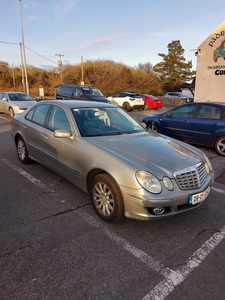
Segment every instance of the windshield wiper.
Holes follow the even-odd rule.
[[[131,134],[135,132],[131,131],[119,131],[121,132],[115,131],[117,132],[110,132],[99,134],[103,136],[107,135],[111,136],[109,135],[118,135],[127,134]]]

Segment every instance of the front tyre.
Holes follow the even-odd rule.
[[[123,103],[123,109],[128,112],[131,110],[130,104],[128,102],[124,102],[126,103]]]
[[[144,110],[149,110],[150,109],[147,103],[145,103],[144,106]]]
[[[9,114],[11,118],[13,118],[15,114],[13,108],[10,107],[9,110]]]
[[[117,222],[123,218],[124,214],[124,209],[122,195],[116,182],[107,174],[99,174],[93,178],[91,185],[91,200],[94,208],[96,212],[100,218],[107,222]]]
[[[159,127],[153,122],[151,122],[147,124],[147,129],[153,131],[160,132]]]
[[[31,159],[29,158],[27,148],[23,139],[21,138],[23,137],[19,137],[16,142],[17,154],[19,158],[19,159],[23,164],[27,164],[31,162]]]
[[[214,147],[216,151],[220,156],[224,156],[225,158],[225,136],[221,136],[218,138],[217,139],[215,143],[215,146]]]

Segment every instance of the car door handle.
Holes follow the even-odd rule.
[[[46,139],[48,139],[48,136],[44,133],[42,133],[42,137]]]

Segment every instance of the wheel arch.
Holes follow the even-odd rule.
[[[91,183],[93,179],[96,175],[102,174],[106,174],[111,177],[113,181],[117,184],[119,189],[120,189],[120,193],[121,191],[121,190],[118,184],[116,179],[111,175],[113,174],[111,174],[105,170],[100,168],[95,168],[91,170],[90,170],[87,176],[86,185],[87,183],[87,190],[90,195],[90,193]]]
[[[23,138],[20,133],[16,133],[15,137],[14,135],[14,140],[15,144],[16,144],[19,137],[21,137],[23,140]]]

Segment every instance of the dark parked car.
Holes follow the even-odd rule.
[[[144,118],[142,122],[146,124],[147,128],[161,133],[190,143],[211,147],[215,148],[216,152],[221,156],[225,156],[225,105],[221,104],[205,102],[196,102],[192,103],[188,103],[178,107],[169,110],[161,114],[150,115]]]
[[[208,195],[214,180],[214,174],[210,161],[202,151],[192,146],[171,138],[166,138],[155,132],[148,132],[131,116],[118,106],[106,103],[82,101],[47,100],[39,102],[21,115],[16,115],[11,122],[11,131],[17,150],[18,157],[22,163],[29,163],[32,159],[55,171],[75,184],[89,194],[94,208],[98,215],[104,220],[110,222],[117,222],[124,216],[141,220],[148,220],[170,216],[199,207]]]
[[[80,100],[93,101],[104,102],[108,103],[109,102],[106,97],[102,94],[100,90],[92,86],[88,86],[80,85],[82,86],[68,85],[60,85],[57,87],[56,94],[56,99],[71,100]]]

